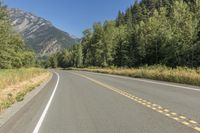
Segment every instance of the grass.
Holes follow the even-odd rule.
[[[50,77],[50,73],[46,70],[38,68],[24,68],[20,69],[12,69],[0,70],[0,112],[9,107],[16,102],[18,102],[22,101],[27,93],[31,91],[36,87],[40,85],[41,83],[45,81]]]
[[[194,69],[189,68],[185,67],[178,67],[175,69],[163,66],[157,65],[155,66],[149,66],[137,68],[118,68],[114,67],[108,68],[102,68],[94,67],[75,69],[77,70],[81,70],[93,72],[103,73],[119,75],[127,76],[137,78],[143,78],[156,80],[167,81],[171,82],[187,84],[191,85],[200,86],[200,68]]]
[[[15,84],[26,80],[32,78],[41,74],[47,71],[42,69],[36,68],[31,68],[27,69],[23,68],[21,69],[12,69],[0,70],[0,90],[6,88],[8,86],[14,85]]]

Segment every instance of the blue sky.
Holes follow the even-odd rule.
[[[81,37],[83,29],[84,30],[92,26],[93,22],[102,22],[107,19],[115,19],[119,10],[123,11],[132,4],[134,3],[134,0],[4,0],[5,4],[6,4],[11,8],[18,8],[27,11],[31,12],[36,15],[44,18],[50,21],[57,27],[62,30],[67,32],[78,37]]]

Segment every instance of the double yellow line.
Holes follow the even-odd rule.
[[[167,117],[172,119],[178,122],[195,130],[199,132],[200,132],[200,124],[197,122],[187,117],[174,112],[157,104],[151,102],[141,98],[133,95],[120,89],[114,87],[107,84],[101,82],[94,79],[81,74],[76,73],[72,73],[74,74],[87,79],[105,88],[117,93],[126,97],[140,104],[157,112],[166,116]]]

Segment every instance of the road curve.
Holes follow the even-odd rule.
[[[200,88],[191,86],[147,80],[141,80],[125,77],[79,71],[72,71],[56,70],[51,81],[43,88],[41,92],[37,95],[7,122],[0,129],[0,133],[200,133]]]

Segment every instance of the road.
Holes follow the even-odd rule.
[[[0,129],[0,133],[200,133],[200,88],[191,86],[147,80],[136,79],[132,78],[87,72],[77,71],[72,71],[56,70],[50,82],[43,88],[41,92],[37,95],[4,125]]]

